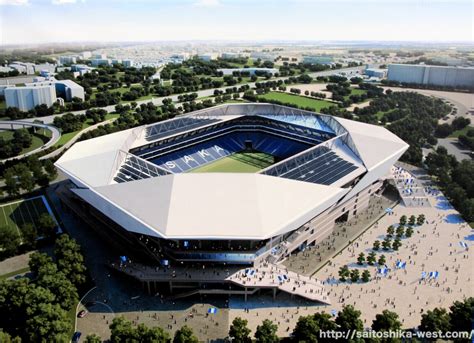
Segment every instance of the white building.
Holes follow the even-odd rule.
[[[6,105],[6,107],[16,107],[22,111],[27,111],[33,109],[35,106],[44,104],[49,107],[53,105],[56,100],[56,91],[54,85],[47,85],[37,84],[33,83],[23,87],[9,87],[4,90]]]
[[[68,55],[64,55],[59,57],[59,64],[62,65],[68,65],[77,63],[77,58],[76,56]]]
[[[130,59],[125,59],[121,61],[123,62],[122,63],[124,67],[129,68],[130,68],[134,66],[134,61]]]
[[[388,69],[388,80],[401,82],[404,83],[411,83],[442,86],[457,86],[474,87],[474,67],[451,67],[441,66],[421,65],[399,64],[389,64]]]
[[[78,98],[84,101],[85,99],[85,95],[84,88],[75,82],[71,80],[55,80],[54,83],[56,91],[58,97],[62,97],[67,101],[72,101],[73,98]]]
[[[97,59],[91,59],[91,62],[92,66],[97,67],[103,65],[111,65],[111,60],[106,58],[102,59],[101,57],[100,59],[96,58]]]
[[[250,57],[250,53],[236,52],[223,52],[221,56],[222,59],[231,59],[242,58],[246,58]]]
[[[233,75],[234,72],[245,72],[249,73],[250,76],[254,75],[258,72],[264,72],[269,73],[273,75],[279,72],[279,70],[275,68],[266,68],[250,67],[248,68],[223,68],[217,69],[218,72],[222,72],[224,76],[225,75]]]
[[[93,70],[93,68],[89,66],[81,64],[76,64],[71,66],[71,71],[80,73],[79,74],[79,75],[83,75]]]
[[[268,52],[252,52],[249,56],[253,59],[259,59],[263,61],[271,61],[273,62],[277,56],[276,54]]]
[[[303,63],[312,64],[318,64],[329,65],[335,62],[332,56],[318,55],[306,55],[304,56],[303,57]]]
[[[19,73],[23,73],[29,75],[35,74],[35,64],[31,63],[15,61],[7,66],[9,67],[18,70]]]
[[[386,77],[387,71],[386,69],[368,68],[365,71],[365,75],[369,76],[370,77],[380,78],[381,79]]]
[[[205,61],[207,61],[207,62],[212,60],[216,60],[219,56],[219,54],[217,53],[204,53],[206,54],[201,54],[197,55],[198,59]]]
[[[92,52],[88,51],[83,51],[85,52],[80,53],[81,58],[84,59],[88,59],[92,57]]]

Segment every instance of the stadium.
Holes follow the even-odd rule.
[[[366,207],[371,196],[377,196],[381,191],[390,168],[407,149],[409,145],[382,127],[277,105],[245,103],[224,105],[194,112],[154,124],[139,127],[76,143],[55,164],[71,180],[67,191],[85,214],[101,221],[108,240],[125,242],[128,255],[136,256],[147,265],[184,266],[204,265],[239,269],[267,265],[276,266],[292,253],[317,243],[329,235],[336,222],[346,221]]]

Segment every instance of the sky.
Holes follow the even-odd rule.
[[[474,32],[474,0],[0,0],[0,44],[72,42],[169,41],[214,40],[227,41],[304,40],[317,41],[357,40],[370,41],[454,41],[473,42]]]

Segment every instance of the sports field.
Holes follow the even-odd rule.
[[[212,172],[233,173],[254,173],[267,167],[274,163],[274,156],[260,152],[239,152],[234,154],[190,171],[192,173],[208,173]]]
[[[338,104],[325,100],[315,99],[303,96],[295,95],[287,93],[281,92],[272,91],[268,93],[258,96],[259,99],[270,100],[275,100],[280,101],[284,103],[289,103],[297,105],[304,108],[308,107],[312,108],[316,111],[320,111],[323,108],[327,108]]]
[[[22,236],[21,231],[21,227],[26,223],[32,223],[36,228],[39,217],[44,213],[48,214],[49,212],[45,204],[45,199],[41,196],[25,200],[18,201],[0,205],[0,234],[2,234],[2,228],[7,227],[14,228],[18,233],[20,237]]]

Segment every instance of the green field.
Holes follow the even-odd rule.
[[[19,155],[27,153],[40,147],[49,141],[51,134],[49,130],[42,130],[42,129],[37,131],[37,133],[32,134],[32,144],[27,148],[22,149],[22,150]],[[0,137],[2,137],[5,141],[9,141],[13,139],[13,135],[14,131],[10,130],[6,130],[4,131],[0,131]]]
[[[281,102],[294,104],[304,108],[308,107],[312,108],[316,111],[320,111],[322,108],[326,108],[337,105],[337,104],[329,101],[323,100],[314,99],[302,96],[295,95],[287,93],[273,91],[263,95],[259,95],[258,98],[264,100],[272,100],[281,101]]]
[[[44,213],[49,214],[48,209],[43,201],[43,197],[37,197],[29,199],[0,205],[0,234],[2,234],[2,228],[7,227],[14,228],[21,237],[21,227],[26,223],[32,223],[36,228],[39,217]]]
[[[189,172],[194,173],[210,173],[214,172],[231,173],[254,173],[267,167],[274,163],[274,156],[260,152],[240,152],[218,160],[214,162],[192,170]]]

